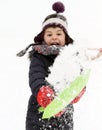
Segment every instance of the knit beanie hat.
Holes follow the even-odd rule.
[[[43,41],[44,39],[43,38],[45,29],[47,29],[49,27],[58,27],[62,28],[66,35],[66,44],[73,43],[73,39],[69,37],[71,36],[68,35],[68,29],[67,28],[68,26],[66,17],[60,14],[63,13],[65,11],[65,7],[63,3],[61,2],[55,2],[52,6],[52,8],[56,13],[49,15],[46,17],[42,24],[42,30],[38,35],[34,37],[34,42],[39,43]]]
[[[44,51],[47,50],[47,51],[50,50],[49,53],[51,54],[55,54],[56,52],[54,47],[50,47],[42,44],[44,44],[44,38],[43,40],[44,35],[44,31],[49,27],[60,27],[64,31],[66,35],[66,40],[65,38],[66,43],[65,43],[66,45],[71,44],[73,43],[73,39],[69,36],[67,26],[68,26],[66,17],[60,14],[61,12],[62,14],[65,10],[65,7],[62,2],[55,2],[52,6],[52,8],[56,13],[49,15],[46,17],[42,24],[42,30],[38,35],[34,37],[34,43],[33,43],[29,45],[24,49],[17,54],[17,56],[21,57],[22,56],[24,55],[31,46],[33,46],[33,50],[38,51],[40,47],[41,52],[40,50],[39,54],[40,53],[42,52],[42,48],[43,49],[43,53],[45,56],[45,52]],[[56,48],[58,48],[57,50],[59,50],[59,47]],[[58,52],[60,51],[56,51]]]

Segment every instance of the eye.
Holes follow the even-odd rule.
[[[57,33],[58,36],[63,35],[61,33]]]
[[[52,36],[52,34],[47,34],[48,37]]]

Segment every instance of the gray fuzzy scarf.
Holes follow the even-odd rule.
[[[52,45],[50,46],[46,44],[31,44],[28,46],[23,50],[18,53],[17,54],[18,57],[22,57],[32,45],[32,52],[34,49],[34,52],[37,52],[44,55],[58,55],[61,49],[62,48],[64,48],[58,45]]]

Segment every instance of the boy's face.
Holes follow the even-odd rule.
[[[57,27],[50,27],[46,29],[44,35],[44,42],[45,40],[46,44],[51,45],[57,45],[64,46],[65,44],[65,37],[66,37],[64,32],[61,28]]]

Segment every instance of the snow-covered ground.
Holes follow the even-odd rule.
[[[10,0],[4,0],[0,2],[0,123],[1,121],[0,128],[2,130],[25,130],[25,120],[28,100],[31,93],[28,84],[28,80],[29,60],[27,59],[27,55],[21,58],[16,57],[16,53],[23,49],[27,45],[33,42],[33,37],[41,30],[41,26],[42,22],[46,16],[52,13],[51,7],[52,3],[57,0],[48,1],[48,0],[43,1],[37,0],[35,4],[34,0],[29,1],[27,0],[20,0],[16,1]],[[102,41],[101,37],[102,31],[102,18],[101,11],[102,13],[101,4],[101,0],[78,0],[74,1],[70,0],[63,0],[64,5],[65,3],[66,9],[65,16],[68,17],[68,24],[70,36],[79,41],[84,45],[96,47],[102,47]],[[102,101],[101,103],[102,95],[102,89],[101,84],[102,78],[102,61],[98,61],[93,64],[92,70],[91,74],[90,79],[87,85],[87,90],[85,94],[79,103],[75,104],[74,121],[74,130],[101,130],[102,128],[101,122],[102,118]]]

